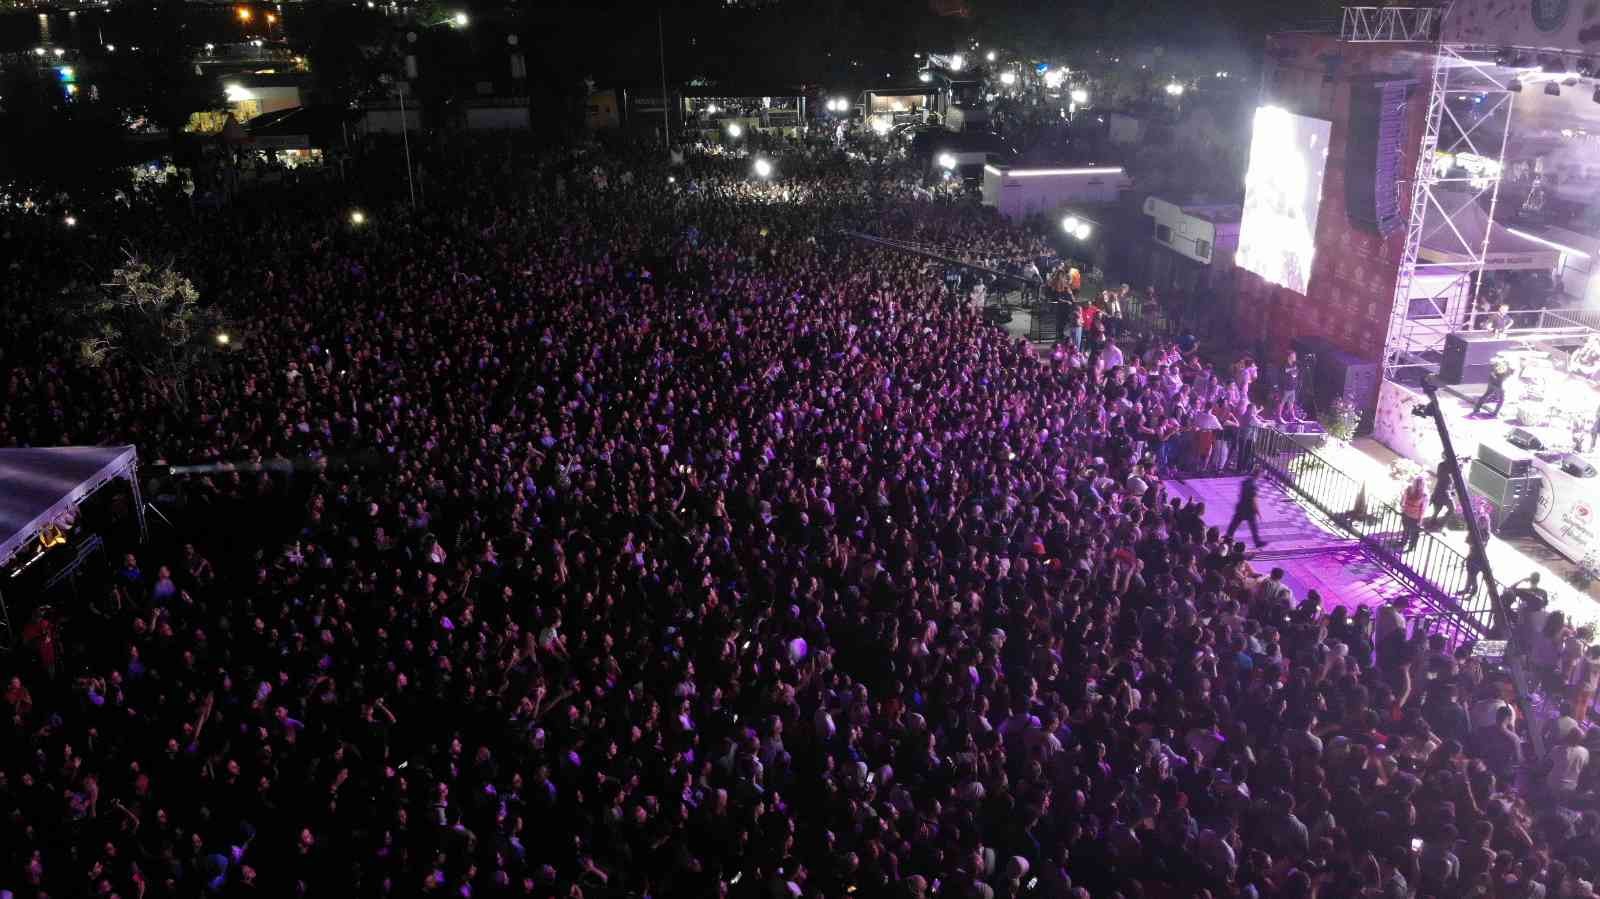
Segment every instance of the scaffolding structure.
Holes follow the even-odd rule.
[[[1399,6],[1348,6],[1343,9],[1341,33],[1343,39],[1352,42],[1414,42],[1435,40],[1440,20],[1440,9],[1432,6],[1403,7]]]
[[[1447,334],[1464,327],[1473,307],[1488,257],[1515,97],[1521,88],[1514,74],[1496,66],[1493,51],[1438,43],[1429,49],[1435,53],[1423,129],[1410,192],[1409,213],[1386,335],[1383,361],[1385,378],[1414,380],[1419,374],[1437,371],[1437,357]],[[1425,236],[1430,240],[1432,255],[1443,261],[1428,261],[1421,258]],[[1360,33],[1346,31],[1344,40],[1361,41]]]

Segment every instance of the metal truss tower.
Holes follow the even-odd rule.
[[[1464,326],[1481,283],[1490,242],[1515,96],[1522,86],[1494,62],[1494,52],[1433,43],[1427,47],[1434,55],[1427,107],[1411,191],[1404,241],[1386,335],[1383,361],[1385,378],[1394,379],[1408,372],[1436,370],[1436,365],[1421,354],[1442,349],[1445,335]],[[1359,15],[1354,8],[1346,10],[1343,40],[1354,42],[1398,42],[1401,38],[1382,35],[1414,33],[1396,24],[1375,28],[1380,19],[1416,23],[1420,18],[1404,19],[1404,9],[1390,8]],[[1425,235],[1434,261],[1419,260]]]

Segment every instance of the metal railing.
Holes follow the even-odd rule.
[[[1444,633],[1454,642],[1484,637],[1491,623],[1491,604],[1482,578],[1469,596],[1462,593],[1470,582],[1466,556],[1435,534],[1421,529],[1413,550],[1404,551],[1404,521],[1400,510],[1390,503],[1372,498],[1365,482],[1340,470],[1312,446],[1321,436],[1295,435],[1260,427],[1254,433],[1249,458],[1240,461],[1261,466],[1341,530],[1359,541],[1372,557],[1413,590],[1435,613],[1434,629]]]

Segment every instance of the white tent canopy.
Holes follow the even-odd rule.
[[[6,565],[45,527],[58,519],[113,478],[129,479],[135,492],[135,503],[139,502],[136,476],[137,456],[135,446],[115,447],[80,446],[0,449],[0,565]]]
[[[1483,258],[1483,267],[1490,271],[1553,271],[1560,263],[1560,251],[1542,243],[1519,236],[1497,222],[1491,223],[1487,214],[1476,201],[1467,196],[1440,193],[1440,207],[1451,212],[1450,216],[1430,215],[1422,236],[1418,256],[1425,262],[1448,265],[1469,265],[1482,249],[1486,228],[1489,234],[1487,250]]]

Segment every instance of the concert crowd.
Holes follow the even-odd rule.
[[[358,226],[344,187],[248,192],[216,211],[165,193],[84,209],[70,234],[43,212],[7,216],[0,445],[134,442],[146,463],[156,540],[117,552],[108,583],[63,610],[57,635],[0,658],[0,894],[21,897],[1000,897],[1576,897],[1593,895],[1600,836],[1586,715],[1523,721],[1494,666],[1432,634],[1399,605],[1347,608],[1338,595],[1300,595],[1166,488],[1174,474],[1222,467],[1259,420],[1252,363],[1224,372],[1105,313],[1073,344],[1036,350],[986,321],[935,262],[843,236],[849,230],[938,244],[986,261],[1025,262],[1041,244],[970,202],[927,198],[894,172],[799,149],[777,157],[772,181],[750,178],[748,161],[693,154],[676,169],[639,148],[539,152],[459,143],[424,152],[425,204],[373,203]],[[52,301],[94,288],[127,251],[172,263],[233,317],[230,345],[193,375],[181,410],[132,363],[90,368],[52,317]],[[1587,637],[1529,609],[1552,705],[1591,698],[1600,661],[1578,658]],[[1546,757],[1529,754],[1530,727],[1549,728]]]

